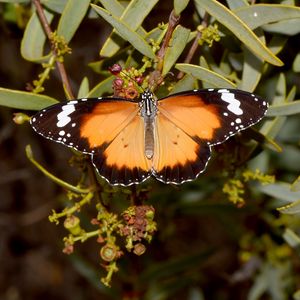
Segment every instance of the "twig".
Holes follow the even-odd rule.
[[[198,30],[197,34],[190,49],[184,61],[184,63],[190,63],[195,53],[198,48],[199,44],[198,42],[202,35],[202,32]],[[206,12],[201,23],[202,28],[206,28],[208,23],[208,19],[209,15]],[[182,78],[183,77],[185,73],[181,71],[180,71],[177,76],[177,78],[178,80]]]
[[[161,79],[161,72],[163,68],[163,63],[166,50],[167,49],[174,30],[179,22],[180,18],[180,14],[179,16],[176,15],[174,9],[170,14],[167,31],[163,41],[162,45],[157,54],[157,65],[156,70],[153,71],[150,75],[149,82],[153,89],[154,88],[158,85]]]
[[[37,14],[41,22],[43,28],[46,34],[51,45],[51,47],[53,54],[56,58],[58,58],[58,54],[52,42],[52,39],[53,33],[47,20],[42,7],[40,0],[32,0],[37,12]],[[73,99],[74,98],[75,98],[71,88],[67,74],[63,63],[57,59],[56,60],[56,64],[63,83],[64,88],[69,98]]]

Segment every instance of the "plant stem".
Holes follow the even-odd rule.
[[[69,81],[64,64],[62,63],[64,62],[59,61],[57,51],[54,46],[52,42],[52,37],[53,33],[47,20],[42,7],[40,0],[32,0],[33,3],[35,7],[43,28],[46,34],[51,45],[51,48],[54,55],[57,59],[56,60],[56,64],[63,83],[64,88],[68,97],[68,98],[73,99],[75,98],[70,85]]]
[[[178,24],[180,19],[180,15],[178,16],[176,15],[174,9],[169,16],[169,21],[167,31],[162,44],[157,54],[157,65],[156,70],[153,71],[150,75],[149,81],[150,85],[154,90],[157,85],[159,85],[162,80],[161,76],[161,72],[163,68],[164,56],[170,42],[171,37],[173,32]]]
[[[197,33],[197,34],[189,51],[184,61],[184,63],[190,63],[199,45],[198,42],[202,35],[202,32],[198,30]],[[202,29],[207,27],[209,15],[206,12],[201,23],[201,25]],[[178,81],[179,80],[183,77],[185,73],[181,71],[180,71],[177,76]]]

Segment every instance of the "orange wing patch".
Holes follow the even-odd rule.
[[[158,114],[156,121],[156,135],[153,162],[153,174],[157,179],[166,183],[170,183],[179,184],[183,182],[195,179],[199,173],[201,173],[205,168],[210,155],[210,148],[206,143],[200,144],[194,140],[175,124],[162,114]]]
[[[109,145],[101,152],[99,152],[93,156],[93,163],[98,170],[101,176],[105,177],[111,184],[131,185],[132,184],[139,183],[147,179],[151,174],[151,161],[146,158],[144,150],[144,124],[143,120],[140,116],[136,115],[119,133]]]
[[[199,96],[195,95],[186,95],[182,96],[177,96],[169,98],[163,100],[158,102],[158,106],[159,112],[163,114],[167,118],[178,127],[182,129],[185,133],[197,140],[212,140],[217,129],[221,128],[221,122],[219,119],[216,107],[212,105],[208,105],[203,102]]]
[[[105,102],[101,102],[95,106],[91,114],[88,114],[82,118],[80,130],[80,138],[86,138],[90,148],[98,148],[102,146],[110,143],[118,134],[122,130],[127,126],[138,113],[138,104],[133,102],[125,101],[109,101]]]

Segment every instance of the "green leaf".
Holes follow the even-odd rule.
[[[196,81],[194,77],[190,75],[186,74],[183,78],[178,81],[177,81],[172,90],[170,94],[178,93],[179,92],[184,91],[191,90],[195,88],[195,81]]]
[[[197,5],[207,10],[208,13],[216,18],[220,23],[226,27],[243,43],[256,55],[262,59],[274,65],[278,66],[282,66],[283,62],[278,58],[266,47],[246,24],[231,11],[223,5],[215,0],[195,0]]]
[[[300,300],[300,290],[299,289],[294,293],[293,294],[293,300]]]
[[[174,10],[176,15],[179,16],[184,9],[185,9],[189,2],[189,0],[174,0]]]
[[[249,6],[249,2],[248,4],[247,0],[228,0],[226,1],[230,9],[232,10],[242,7]]]
[[[300,53],[298,53],[295,58],[293,64],[293,71],[296,72],[300,72]]]
[[[106,79],[102,81],[97,85],[88,93],[87,97],[97,97],[101,96],[106,93],[111,93],[112,91],[112,85],[113,81],[115,78],[115,76],[111,76]]]
[[[0,2],[7,3],[26,3],[30,1],[31,0],[1,0]]]
[[[300,176],[292,183],[291,190],[294,191],[300,191]]]
[[[83,98],[87,96],[89,92],[89,82],[87,77],[84,77],[80,85],[80,86],[77,97],[80,99],[81,98]]]
[[[269,116],[283,116],[292,115],[300,113],[300,100],[296,100],[296,101],[291,102],[280,105],[276,105],[269,107],[267,114]]]
[[[287,118],[283,116],[279,116],[271,120],[266,121],[262,127],[261,126],[260,132],[266,136],[270,139],[275,138],[285,123],[287,119]],[[294,100],[295,95],[296,91],[294,86],[288,94],[286,98],[284,97],[278,98],[276,103],[275,101],[275,105],[283,105],[289,103]],[[281,76],[283,82],[282,86],[285,86],[285,77]],[[276,86],[276,90],[277,90],[277,86],[281,84],[277,84]],[[274,88],[273,86],[273,90],[275,90]],[[272,110],[271,108],[271,112],[272,114]],[[274,95],[273,98],[275,97]],[[268,111],[267,114],[269,113]]]
[[[124,7],[119,1],[115,0],[100,0],[100,1],[104,8],[108,11],[113,15],[116,17],[121,17],[124,10]]]
[[[278,4],[255,4],[250,6],[245,7],[234,10],[234,12],[242,21],[246,23],[249,28],[254,29],[263,25],[284,20],[289,20],[295,18],[300,18],[300,8],[295,6],[291,6]]]
[[[285,202],[295,202],[299,200],[300,198],[300,192],[297,192],[291,191],[291,185],[287,183],[281,182],[275,182],[277,183],[257,187],[260,191],[264,193],[277,199],[279,199]]]
[[[89,7],[90,1],[91,0],[79,0],[81,1],[68,0],[68,1],[59,20],[58,26],[57,29],[57,34],[64,37],[64,38],[67,44],[71,40],[83,19]]]
[[[190,32],[191,31],[179,25],[175,28],[175,29],[172,35],[172,37],[169,44],[165,54],[163,68],[162,75],[164,76],[168,73],[175,63],[183,51],[187,43],[189,36]]]
[[[133,45],[133,47],[139,51],[139,52],[148,57],[154,59],[155,55],[152,49],[146,41],[138,34],[128,27],[128,25],[123,22],[110,14],[109,12],[103,9],[102,8],[92,4],[93,9],[100,15],[109,23],[113,26],[121,37],[126,40]]]
[[[46,39],[46,36],[36,12],[34,12],[31,17],[26,27],[21,44],[21,54],[25,60],[39,63],[48,61],[50,54],[44,56],[43,51],[44,53],[44,47]],[[45,16],[50,24],[54,16],[53,14],[46,10],[44,10]]]
[[[278,300],[287,299],[285,296],[285,292],[287,288],[288,281],[284,279],[287,277],[287,265],[282,264],[278,266],[274,266],[273,264],[269,263],[265,263],[260,269],[260,274],[255,277],[254,283],[250,289],[248,295],[247,300],[260,300],[264,294],[269,295],[269,299]]]
[[[286,242],[293,248],[299,251],[298,252],[299,254],[300,244],[300,238],[295,232],[288,228],[286,228],[283,234],[283,237]]]
[[[299,214],[300,212],[300,200],[299,198],[299,200],[297,200],[289,204],[279,208],[277,210],[281,212],[281,213],[288,214]],[[300,195],[299,197],[300,198]]]
[[[127,24],[131,31],[135,31],[142,36],[146,33],[144,31],[141,27],[141,24],[152,9],[156,4],[159,0],[134,0],[129,3],[125,10],[122,5],[117,2],[113,0],[101,0],[101,2],[108,12],[115,17]],[[114,55],[120,48],[124,44],[123,40],[118,37],[118,35],[116,40],[115,34],[115,30],[111,33],[111,37],[107,39],[102,48],[100,52],[100,55],[105,57]],[[116,26],[110,24],[114,27]],[[121,35],[122,39],[124,37]]]
[[[63,11],[66,5],[68,0],[41,0],[42,5],[57,13],[61,14]]]
[[[214,87],[232,88],[236,88],[235,84],[224,77],[208,69],[198,66],[190,64],[186,64],[182,63],[180,64],[176,64],[175,67],[177,69],[193,76],[202,81],[207,82],[210,84]]]
[[[242,79],[238,86],[239,89],[244,90],[251,92],[254,91],[258,84],[261,78],[262,74],[263,65],[263,61],[256,56],[250,51],[249,52],[248,48],[244,47],[243,51],[244,53],[244,62],[242,74]]]
[[[289,36],[292,36],[300,33],[300,19],[290,19],[292,20],[287,20],[283,21],[273,24],[264,25],[262,28],[266,31],[273,33],[281,34]]]
[[[48,96],[27,92],[8,89],[2,88],[0,88],[0,105],[12,108],[31,110],[40,110],[48,106],[49,106],[58,102],[57,100]]]

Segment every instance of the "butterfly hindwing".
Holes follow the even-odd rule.
[[[144,123],[142,118],[138,115],[136,115],[127,126],[122,129],[122,130],[111,143],[111,144],[106,147],[104,151],[93,156],[93,162],[99,173],[104,177],[112,184],[120,184],[126,186],[139,183],[147,179],[151,174],[151,161],[146,158],[144,148]]]
[[[165,183],[171,183],[178,184],[195,179],[205,168],[210,157],[210,147],[205,143],[198,143],[185,133],[182,129],[178,127],[162,114],[158,114],[156,122],[156,134],[153,163],[153,175],[159,180]]]

